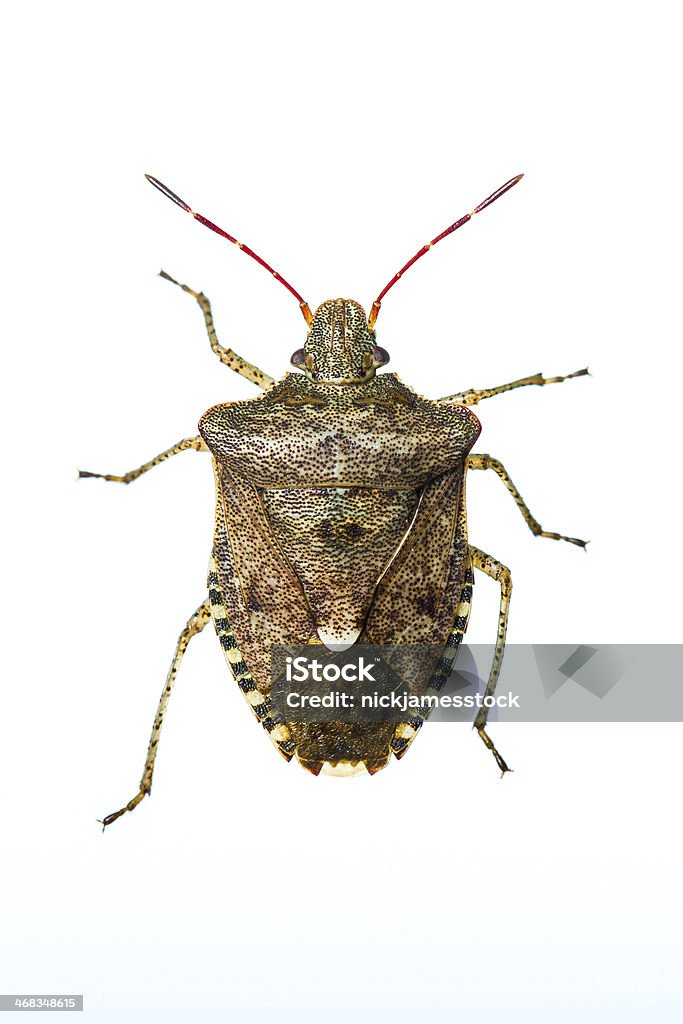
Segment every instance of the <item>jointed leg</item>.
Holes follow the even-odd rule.
[[[202,292],[198,293],[188,286],[177,281],[162,270],[159,275],[176,285],[195,298],[203,313],[211,347],[213,351],[225,365],[237,373],[264,389],[274,383],[274,379],[262,371],[257,367],[238,356],[233,350],[226,348],[218,341],[213,321],[211,306],[207,297]]]
[[[586,368],[568,375],[548,378],[544,378],[540,373],[517,380],[507,384],[488,389],[478,390],[469,390],[439,399],[440,402],[449,402],[466,406],[475,405],[482,400],[523,386],[534,385],[542,386],[560,382],[577,377],[588,375],[590,371]]]
[[[512,581],[509,569],[504,565],[475,547],[469,546],[473,566],[500,583],[501,594],[497,637],[493,660],[484,697],[492,697],[495,691],[504,654]],[[490,749],[503,775],[510,770],[485,730],[489,709],[482,706],[475,719],[474,725],[486,747]]]
[[[535,535],[557,540],[562,540],[586,548],[587,542],[580,539],[566,536],[553,532],[545,531],[531,513],[523,498],[510,478],[505,468],[500,461],[487,454],[469,456],[467,460],[467,469],[480,470],[492,469],[501,479],[513,497],[528,526]]]
[[[211,617],[210,607],[208,597],[191,616],[179,637],[174,655],[160,699],[149,743],[147,756],[139,790],[135,797],[119,810],[106,816],[101,822],[104,829],[127,811],[132,811],[151,790],[154,766],[161,729],[177,673],[190,640],[201,632]]]
[[[122,476],[95,473],[87,471],[79,471],[79,478],[89,477],[100,478],[108,481],[128,484],[174,455],[190,448],[199,452],[209,450],[200,435],[195,437],[183,439],[172,447],[158,455],[150,461],[126,473]]]

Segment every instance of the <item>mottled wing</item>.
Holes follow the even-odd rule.
[[[414,521],[378,583],[360,642],[383,644],[445,644],[452,630],[454,617],[463,586],[467,552],[467,528],[464,498],[464,466],[459,466],[423,488]]]
[[[214,554],[226,611],[232,629],[239,640],[240,649],[260,690],[267,691],[270,685],[271,652],[274,644],[305,644],[315,636],[315,625],[300,583],[274,537],[256,487],[221,463],[216,463],[217,497]]]

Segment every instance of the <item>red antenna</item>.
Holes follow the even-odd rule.
[[[313,317],[309,305],[298,292],[276,271],[267,263],[247,246],[242,243],[202,215],[192,210],[191,207],[161,182],[149,174],[145,174],[146,179],[155,187],[182,209],[190,214],[202,224],[237,246],[246,254],[252,258],[274,276],[297,300],[307,325],[311,325]]]
[[[372,306],[368,324],[370,330],[374,327],[381,305],[382,300],[386,294],[410,267],[436,244],[444,238],[455,231],[466,223],[476,214],[483,210],[519,182],[524,174],[519,174],[507,182],[484,200],[471,213],[466,214],[424,246],[401,268],[380,293]]]

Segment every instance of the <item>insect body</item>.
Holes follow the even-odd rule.
[[[207,298],[184,285],[202,307],[212,347],[224,363],[265,389],[254,399],[214,406],[201,417],[198,436],[186,439],[124,477],[105,475],[105,479],[128,483],[174,454],[189,448],[212,453],[216,485],[215,527],[207,594],[182,631],[159,705],[139,792],[127,805],[104,819],[105,827],[149,794],[160,730],[179,664],[189,642],[211,619],[236,682],[280,753],[288,760],[295,756],[311,773],[374,774],[394,755],[402,758],[423,722],[418,714],[398,723],[296,722],[272,710],[271,652],[275,644],[316,644],[335,649],[361,644],[430,644],[444,651],[432,684],[437,690],[446,680],[467,626],[475,568],[494,578],[502,587],[497,642],[485,695],[493,695],[502,661],[511,588],[510,570],[468,542],[465,503],[466,471],[491,468],[501,477],[534,533],[584,546],[584,541],[541,530],[502,465],[490,456],[470,454],[482,428],[470,405],[513,388],[563,381],[536,375],[483,391],[469,391],[434,401],[420,397],[394,375],[376,373],[390,358],[376,343],[374,326],[384,295],[408,267],[434,244],[472,218],[469,213],[418,252],[390,282],[372,306],[369,322],[360,304],[344,299],[323,302],[313,314],[297,292],[245,245],[240,247],[274,274],[297,298],[309,328],[304,346],[291,357],[296,370],[277,382],[218,343]],[[504,774],[509,769],[485,730],[487,709],[482,707],[474,724]],[[166,196],[232,242],[237,241],[197,213],[155,179],[150,179]],[[476,214],[517,183],[521,175],[507,183],[472,212]]]

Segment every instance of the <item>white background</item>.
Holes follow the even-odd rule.
[[[278,759],[229,677],[211,628],[193,643],[183,665],[163,734],[152,798],[102,835],[95,820],[133,797],[156,704],[178,631],[202,599],[213,515],[209,457],[187,452],[128,488],[75,478],[76,467],[121,473],[195,431],[198,417],[211,404],[257,393],[213,357],[194,301],[155,276],[160,267],[211,296],[221,339],[277,377],[306,329],[293,299],[250,260],[184,215],[143,180],[147,170],[269,260],[315,305],[327,297],[352,296],[366,305],[418,247],[521,170],[523,183],[423,259],[385,299],[377,332],[401,378],[427,396],[590,366],[593,377],[504,396],[478,406],[484,429],[477,448],[500,457],[544,526],[591,539],[590,552],[533,538],[494,474],[475,474],[469,489],[471,541],[511,566],[515,584],[509,639],[522,642],[680,642],[679,484],[681,168],[678,4],[670,3],[423,3],[21,4],[3,22],[3,556],[2,829],[0,991],[84,993],[91,1020],[402,1021],[672,1021],[680,1015],[680,725],[498,726],[494,738],[516,772],[501,783],[491,757],[466,726],[428,726],[405,759],[371,779],[316,778]],[[497,588],[483,577],[477,584],[470,640],[488,643],[496,632]],[[657,679],[651,679],[643,700],[657,703]]]

